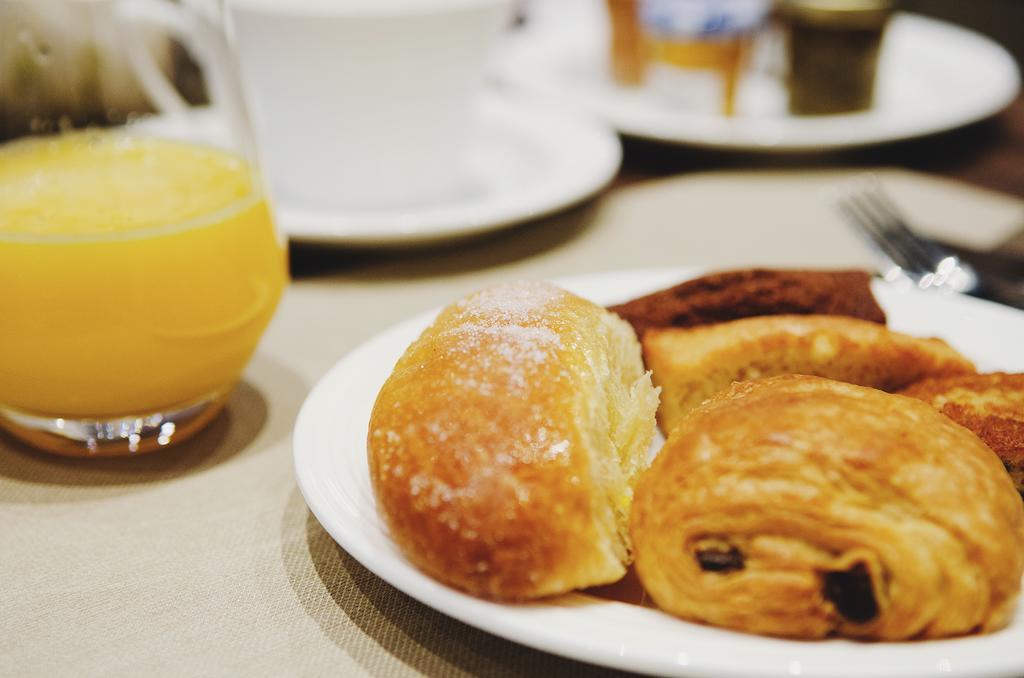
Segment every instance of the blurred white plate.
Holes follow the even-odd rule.
[[[499,604],[471,597],[436,582],[412,566],[391,542],[377,512],[368,474],[365,442],[369,418],[377,393],[403,351],[435,317],[437,310],[421,314],[380,334],[345,357],[321,379],[302,406],[294,433],[294,461],[298,483],[309,507],[330,535],[349,553],[371,571],[405,593],[454,618],[507,639],[578,660],[632,671],[683,676],[802,676],[971,677],[1024,675],[1024,615],[1019,610],[1010,627],[994,634],[937,641],[896,643],[867,643],[838,640],[803,642],[748,635],[681,621],[655,609],[574,593],[530,604]],[[1024,355],[1018,349],[1024,339],[1024,313],[969,297],[932,295],[876,283],[874,290],[894,329],[924,336],[941,336],[978,363],[980,369],[1024,371]],[[656,269],[597,274],[558,281],[570,290],[602,304],[616,303],[699,274],[695,269]]]
[[[601,116],[621,133],[656,141],[724,149],[769,152],[819,151],[888,142],[940,132],[981,120],[1002,110],[1013,100],[1020,88],[1020,74],[1011,54],[988,38],[945,22],[909,14],[896,14],[887,30],[880,58],[875,108],[863,113],[828,116],[804,117],[787,115],[780,84],[751,78],[739,87],[739,115],[732,117],[688,112],[668,105],[653,92],[616,85],[608,75],[607,26],[600,17],[594,17],[597,3],[562,2],[559,14],[549,9],[538,13],[536,25],[511,40],[497,65],[499,76],[506,82],[580,106]]]
[[[584,114],[564,111],[549,104],[492,93],[483,98],[480,105],[481,122],[479,132],[467,155],[467,186],[464,194],[434,203],[410,207],[353,211],[328,210],[277,200],[275,208],[280,228],[295,240],[330,244],[381,247],[421,244],[472,235],[538,218],[584,200],[597,192],[615,176],[621,160],[621,148],[616,134],[606,125]]]

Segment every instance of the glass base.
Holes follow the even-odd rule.
[[[155,451],[183,441],[201,430],[223,407],[231,391],[230,387],[223,391],[182,406],[164,409],[158,412],[135,414],[107,419],[91,418],[78,419],[43,416],[25,413],[11,408],[0,406],[0,426],[17,438],[41,450],[66,456],[86,457],[135,455]]]

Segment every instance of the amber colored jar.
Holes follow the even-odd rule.
[[[645,40],[648,61],[644,84],[668,104],[694,112],[728,116],[734,115],[739,80],[754,34],[762,28],[772,5],[768,0],[640,0],[641,30]]]
[[[796,115],[817,115],[856,112],[871,108],[873,104],[879,52],[885,28],[892,14],[892,2],[885,0],[781,0],[777,11],[787,30],[789,110]]]
[[[610,58],[612,75],[615,81],[622,85],[637,85],[642,82],[646,57],[638,16],[638,0],[606,0],[609,15],[611,36],[611,49]]]

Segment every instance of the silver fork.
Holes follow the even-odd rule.
[[[888,281],[907,280],[920,289],[944,290],[981,296],[982,287],[977,271],[948,249],[914,232],[896,206],[884,191],[877,177],[867,174],[853,181],[837,200],[836,205],[848,224],[862,236],[883,261],[882,276]]]

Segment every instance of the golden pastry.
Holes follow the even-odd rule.
[[[973,432],[997,454],[1012,477],[1019,492],[1024,498],[1024,374],[992,373],[922,380],[903,390],[902,394],[926,401],[950,418]]]
[[[973,364],[941,340],[913,337],[893,332],[876,323],[839,316],[797,315],[780,315],[749,318],[700,327],[653,329],[646,332],[642,341],[645,361],[662,393],[658,417],[661,428],[668,434],[691,409],[733,382],[790,373],[816,375],[890,391],[899,389],[924,377],[953,375],[974,372]]]
[[[638,342],[628,324],[600,307],[547,283],[521,283],[491,287],[449,306],[405,352],[379,394],[372,413],[368,436],[370,473],[379,508],[396,543],[413,563],[436,579],[476,595],[502,599],[528,599],[619,580],[631,559],[627,524],[635,476],[646,463],[658,396],[642,364]]]
[[[736,384],[694,411],[677,427],[637,486],[632,521],[637,573],[658,606],[681,617],[749,632],[809,639],[834,635],[889,640],[943,637],[1002,628],[1012,616],[1024,569],[1024,506],[996,456],[974,435],[918,400],[817,377],[789,375]]]

